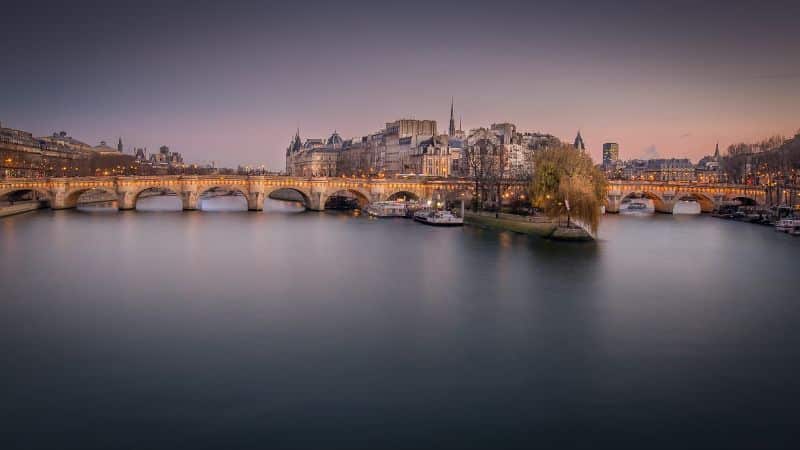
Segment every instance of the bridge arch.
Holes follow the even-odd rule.
[[[741,205],[748,206],[755,206],[759,204],[757,200],[750,196],[742,194],[734,194],[730,196],[729,195],[728,200],[733,201],[737,201],[741,203]]]
[[[620,201],[621,202],[629,198],[635,198],[638,196],[649,199],[649,200],[653,201],[654,210],[657,212],[666,212],[670,213],[672,212],[670,207],[668,207],[663,197],[659,194],[655,192],[647,190],[638,191],[634,190],[623,192],[621,196]]]
[[[52,193],[48,190],[44,188],[36,187],[19,187],[21,188],[16,188],[0,189],[0,199],[15,194],[20,194],[30,192],[35,192],[40,200],[46,201],[50,203],[52,199]]]
[[[358,202],[359,208],[364,209],[371,202],[371,198],[370,194],[358,188],[352,187],[346,187],[338,188],[334,187],[327,191],[321,200],[320,206],[324,208],[330,198],[342,193],[349,193],[354,195]]]
[[[421,198],[421,196],[411,190],[398,190],[391,194],[386,197],[386,201],[401,200],[406,200],[406,201],[410,200],[419,201]]]
[[[112,196],[119,206],[119,200],[120,200],[118,192],[114,188],[105,186],[81,186],[67,191],[64,196],[64,206],[67,208],[73,208],[77,207],[80,197],[84,194],[90,191],[100,191]]]
[[[287,185],[280,185],[276,186],[268,186],[264,194],[265,198],[275,199],[280,200],[285,200],[281,198],[277,198],[273,195],[281,191],[291,191],[300,195],[302,203],[306,209],[310,209],[311,205],[311,193],[307,190],[303,188],[295,186]]]
[[[179,186],[168,184],[154,184],[150,185],[142,186],[138,188],[130,194],[132,199],[131,205],[133,209],[138,209],[138,205],[139,201],[147,197],[142,195],[146,193],[160,192],[170,194],[175,194],[176,198],[182,203],[180,209],[183,209],[183,204],[184,204],[181,192]],[[162,208],[160,207],[156,210],[171,210],[168,208]]]
[[[714,211],[715,207],[715,203],[712,197],[704,193],[695,191],[689,192],[680,192],[676,195],[675,200],[676,202],[684,198],[693,198],[699,204],[701,208],[701,212],[706,213],[710,213]]]
[[[201,210],[205,210],[204,206],[201,201],[211,198],[206,194],[208,194],[214,191],[226,191],[232,193],[239,193],[244,202],[244,211],[249,208],[250,199],[249,190],[246,186],[238,185],[220,185],[216,186],[204,186],[199,190],[197,197],[198,202],[197,207]]]
[[[245,185],[229,185],[222,184],[218,185],[210,185],[204,186],[198,189],[198,196],[202,196],[202,195],[214,190],[220,190],[232,192],[238,192],[246,196],[249,194],[249,188]]]
[[[154,183],[152,184],[142,185],[137,187],[132,193],[134,199],[138,199],[141,194],[145,192],[157,191],[159,190],[164,191],[168,191],[179,195],[181,190],[179,185],[166,183]]]

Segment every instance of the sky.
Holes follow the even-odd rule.
[[[6,0],[0,19],[3,62],[0,72],[0,123],[42,135],[62,130],[90,144],[122,138],[126,148],[170,146],[189,162],[216,162],[218,166],[261,165],[282,170],[286,146],[298,127],[303,138],[329,136],[335,129],[345,138],[367,134],[400,117],[437,120],[440,132],[447,129],[451,96],[465,129],[508,121],[522,131],[544,131],[571,142],[579,129],[594,160],[599,161],[603,142],[619,142],[621,159],[644,157],[701,157],[735,142],[751,142],[774,134],[793,135],[800,126],[800,37],[797,28],[799,1],[503,1],[300,1],[279,3],[232,1],[43,2]]]

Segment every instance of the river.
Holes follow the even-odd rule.
[[[400,219],[379,220],[333,212],[302,212],[293,204],[269,201],[265,212],[131,212],[39,211],[0,220],[0,448],[549,448],[786,448],[795,433],[800,410],[800,311],[798,291],[800,240],[763,227],[697,216],[603,217],[599,243],[569,244],[470,227],[439,229]]]

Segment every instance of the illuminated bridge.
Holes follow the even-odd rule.
[[[738,200],[745,204],[762,205],[766,203],[767,193],[766,188],[761,186],[754,186],[719,184],[693,184],[672,182],[610,181],[607,190],[607,212],[619,212],[621,202],[627,197],[634,195],[640,195],[652,200],[656,211],[664,213],[672,213],[675,203],[683,198],[693,198],[699,203],[703,212],[710,212],[722,203],[728,201]]]
[[[247,200],[249,210],[258,211],[263,209],[265,199],[278,190],[291,190],[301,195],[306,208],[313,210],[323,210],[328,198],[346,192],[356,197],[362,206],[372,202],[402,197],[420,199],[429,199],[435,196],[442,199],[471,198],[472,183],[468,180],[435,180],[415,178],[401,179],[306,178],[282,176],[247,176],[227,175],[205,176],[183,176],[131,176],[80,178],[18,179],[0,180],[0,197],[10,194],[34,191],[40,200],[47,201],[53,209],[76,208],[80,195],[88,191],[104,191],[116,199],[120,210],[134,209],[139,196],[146,191],[172,192],[181,198],[184,210],[198,210],[198,199],[205,193],[216,190],[241,193]]]
[[[14,179],[0,180],[0,197],[10,194],[34,191],[40,200],[47,201],[53,209],[75,208],[82,193],[93,190],[106,192],[115,198],[121,210],[134,209],[140,194],[149,191],[173,192],[181,198],[184,210],[198,210],[198,200],[204,193],[217,190],[241,193],[247,199],[248,209],[258,211],[263,209],[265,199],[278,190],[290,190],[299,194],[306,208],[313,210],[323,210],[328,199],[345,192],[355,196],[361,205],[401,197],[420,199],[471,199],[474,183],[468,179],[427,179],[423,178],[389,179],[316,178],[277,176],[245,176],[231,175],[197,176],[131,176],[82,178]],[[670,214],[675,203],[682,198],[691,197],[699,203],[704,212],[709,212],[724,201],[739,200],[745,203],[762,205],[766,203],[766,189],[758,186],[688,184],[682,183],[631,181],[610,181],[608,187],[607,212],[618,212],[621,203],[627,196],[638,195],[651,199],[657,211]],[[512,190],[523,193],[528,185],[523,182],[513,183]]]

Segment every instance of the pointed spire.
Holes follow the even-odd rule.
[[[455,98],[451,97],[451,109],[450,114],[449,131],[449,135],[451,136],[455,135],[455,131],[454,110],[454,99]]]
[[[719,142],[717,142],[716,145],[714,156],[715,159],[719,159],[720,155],[719,148]]]
[[[287,154],[289,151],[293,152],[299,150],[301,146],[301,140],[299,131],[299,127],[298,125],[296,132],[295,136],[294,136],[290,145],[289,150],[287,150]]]
[[[578,149],[582,151],[585,151],[585,145],[583,139],[581,135],[580,130],[578,130],[577,135],[574,142],[574,148]]]

